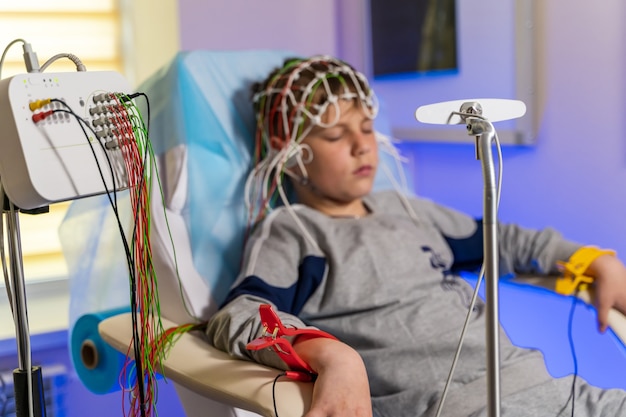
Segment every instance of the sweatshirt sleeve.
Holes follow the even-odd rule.
[[[562,234],[551,228],[537,230],[525,228],[514,224],[508,224],[498,223],[499,272],[501,277],[512,273],[549,275],[558,273],[556,266],[558,261],[566,261],[581,245],[563,238]],[[446,240],[452,251],[454,259],[453,269],[477,270],[483,262],[483,228],[482,221],[450,208],[442,206],[425,199],[417,200],[417,205],[425,212],[427,217],[442,234]]]
[[[262,335],[263,330],[259,314],[259,305],[264,304],[272,304],[267,300],[253,295],[243,295],[234,299],[218,311],[209,321],[206,332],[210,342],[214,347],[227,353],[233,357],[256,362],[280,369],[286,370],[287,366],[272,349],[263,349],[256,351],[246,350],[246,344]],[[278,315],[285,326],[301,328],[307,327],[301,320],[294,316],[277,310]]]
[[[546,275],[558,273],[557,266],[557,261],[566,261],[581,245],[564,239],[561,234],[552,228],[537,230],[526,229],[513,224],[499,224],[498,229],[500,269],[501,273],[520,273],[524,274],[533,273]]]
[[[267,349],[252,351],[246,349],[246,344],[262,335],[263,330],[258,308],[262,304],[270,304],[285,326],[301,328],[307,327],[297,315],[309,292],[303,291],[299,285],[302,281],[302,264],[309,261],[306,255],[312,252],[306,241],[301,238],[302,234],[288,217],[274,211],[254,230],[247,243],[240,275],[234,284],[223,306],[209,321],[206,332],[210,342],[217,348],[237,358],[250,360],[281,369],[286,369],[285,364],[273,350]],[[318,267],[317,276],[323,273]]]

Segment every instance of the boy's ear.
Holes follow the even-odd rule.
[[[276,136],[272,136],[270,139],[270,145],[272,149],[277,150],[281,150],[286,146],[286,142],[283,138]]]

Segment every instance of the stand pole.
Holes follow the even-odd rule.
[[[32,367],[31,360],[31,351],[29,331],[22,257],[21,242],[19,227],[19,214],[14,205],[10,202],[8,203],[7,228],[12,292],[12,305],[15,324],[18,359],[18,368],[14,372],[14,381],[16,417],[30,417],[30,405],[33,405],[33,417],[46,417],[41,367]]]
[[[486,318],[487,388],[487,404],[489,417],[500,417],[500,362],[498,277],[497,197],[495,171],[491,148],[494,137],[494,129],[490,122],[482,119],[470,118],[467,123],[468,133],[476,136],[476,156],[481,161],[484,183],[484,206],[483,231],[484,243]]]

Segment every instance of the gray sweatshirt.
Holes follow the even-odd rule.
[[[482,228],[480,221],[424,199],[409,198],[410,211],[397,193],[389,191],[370,195],[364,200],[370,215],[358,219],[329,217],[304,205],[293,205],[293,214],[285,207],[274,210],[253,232],[246,247],[242,271],[223,306],[209,323],[207,333],[214,346],[234,356],[285,369],[284,364],[272,350],[247,351],[245,345],[262,334],[258,308],[260,303],[271,303],[285,324],[300,327],[312,326],[327,331],[357,350],[364,360],[369,377],[373,407],[378,414],[386,417],[433,416],[451,365],[473,290],[457,273],[461,270],[479,270],[483,257]],[[564,240],[554,229],[528,230],[514,225],[499,224],[498,228],[500,273],[555,274],[557,260],[566,261],[580,245]],[[485,323],[484,306],[480,301],[474,310],[446,404],[452,415],[470,415],[485,407],[486,384]],[[550,381],[540,352],[514,347],[501,331],[501,374],[503,395],[512,395]],[[554,399],[561,405],[567,402],[569,392],[565,389],[563,398]]]

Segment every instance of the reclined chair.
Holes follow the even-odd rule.
[[[150,136],[158,161],[159,173],[164,199],[160,199],[160,191],[155,189],[152,198],[152,253],[157,275],[162,317],[165,329],[199,319],[207,320],[223,299],[236,276],[246,221],[242,196],[245,177],[250,167],[254,122],[249,95],[251,83],[259,80],[293,53],[282,51],[256,51],[222,52],[195,51],[180,54],[166,67],[149,79],[139,90],[146,93],[150,100]],[[255,363],[234,359],[212,347],[200,334],[189,333],[182,336],[174,346],[163,364],[165,377],[173,381],[187,416],[239,416],[252,415],[275,416],[273,383],[278,371]],[[276,386],[277,411],[280,417],[302,416],[310,406],[313,384],[281,379]],[[101,322],[98,329],[103,338],[120,352],[126,353],[132,333],[130,313],[113,316]],[[622,340],[626,340],[626,320],[615,312],[611,319]],[[378,178],[377,187],[386,187],[385,180]],[[503,306],[508,302],[504,294],[500,301]],[[626,368],[626,352],[623,357]]]

